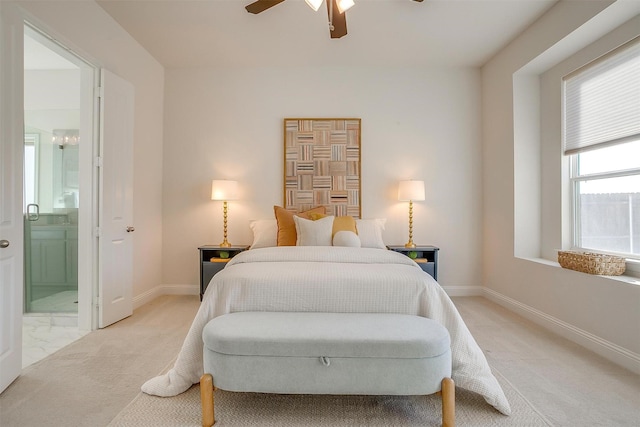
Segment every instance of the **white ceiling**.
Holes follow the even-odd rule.
[[[409,0],[355,0],[355,6],[347,12],[348,35],[340,39],[329,39],[326,6],[314,13],[303,0],[288,0],[258,15],[249,14],[244,8],[251,0],[97,0],[98,4],[122,26],[166,68],[233,66],[303,66],[308,65],[401,66],[480,66],[551,7],[558,0],[426,0],[420,3]]]

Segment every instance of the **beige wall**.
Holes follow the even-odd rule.
[[[630,13],[621,2],[614,3],[607,1],[578,2],[564,1],[558,4],[482,68],[483,110],[484,209],[483,260],[484,282],[489,297],[578,342],[634,370],[640,369],[640,286],[636,283],[588,275],[560,268],[554,259],[559,245],[568,245],[563,215],[567,214],[562,192],[559,123],[552,115],[559,115],[560,93],[550,94],[546,88],[540,97],[539,75],[585,46],[595,46],[582,51],[591,53],[582,57],[583,63],[603,52],[604,44],[595,41],[639,12]],[[517,112],[514,123],[514,82],[519,85],[515,97]],[[528,113],[537,126],[532,126],[526,119]],[[526,112],[526,104],[537,106]],[[610,40],[610,47],[616,46],[615,41]]]
[[[95,65],[109,70],[133,84],[135,91],[134,174],[134,225],[136,229],[134,244],[134,279],[133,296],[139,297],[155,289],[161,281],[162,213],[162,163],[164,70],[162,66],[93,1],[29,1],[18,3],[26,12],[30,21],[74,50]]]
[[[426,181],[426,202],[414,203],[414,242],[441,247],[440,282],[447,287],[480,287],[481,174],[479,73],[476,69],[361,68],[328,66],[322,69],[305,67],[166,70],[165,112],[163,234],[163,280],[165,285],[195,285],[199,282],[197,246],[222,242],[222,203],[209,200],[211,179],[234,179],[240,183],[241,199],[229,203],[229,242],[249,244],[252,237],[248,225],[250,219],[273,218],[273,205],[283,203],[283,119],[294,117],[354,117],[362,119],[362,214],[364,218],[388,218],[384,239],[387,244],[404,244],[408,238],[408,205],[396,201],[397,183],[403,179],[421,179]]]

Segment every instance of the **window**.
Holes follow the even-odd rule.
[[[574,208],[574,246],[586,249],[624,254],[628,256],[640,258],[640,139],[635,141],[572,155],[572,184]]]
[[[37,196],[37,190],[38,180],[37,178],[39,146],[39,139],[40,135],[35,133],[25,133],[24,138],[24,195],[25,205],[38,203]]]
[[[564,153],[571,156],[571,180],[573,215],[573,243],[575,247],[595,251],[621,254],[629,258],[640,259],[640,39],[636,39],[574,72],[564,78],[564,114],[563,125]]]

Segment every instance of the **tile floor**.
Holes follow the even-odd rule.
[[[34,301],[31,306],[33,311],[42,311],[38,313],[26,313],[23,317],[23,352],[22,365],[23,369],[53,353],[85,335],[88,331],[79,331],[77,313],[77,291],[67,291]]]
[[[32,301],[31,304],[30,311],[40,313],[77,313],[78,309],[78,293],[76,289],[75,291],[67,291],[59,292],[49,296]]]
[[[87,331],[80,331],[77,326],[77,315],[47,314],[25,314],[23,317],[23,346],[22,369],[57,351],[88,333]]]

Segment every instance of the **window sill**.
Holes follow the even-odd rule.
[[[627,261],[627,269],[623,275],[616,276],[596,275],[590,275],[592,276],[596,276],[604,279],[627,283],[640,286],[640,273],[635,269],[640,269],[640,262],[634,260],[632,261]],[[519,258],[526,261],[527,261],[552,267],[563,269],[558,262],[540,258]],[[574,272],[577,274],[589,274],[581,272],[567,269],[567,271]]]
[[[635,278],[640,278],[640,260],[633,260],[627,259],[626,264],[626,268],[625,275],[631,276]]]

